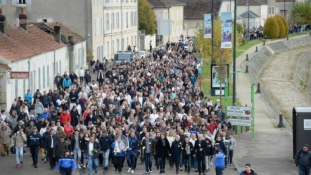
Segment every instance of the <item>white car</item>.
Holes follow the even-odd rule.
[[[146,56],[146,51],[139,51],[140,58],[143,57],[145,58]]]

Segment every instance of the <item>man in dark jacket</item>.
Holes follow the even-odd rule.
[[[295,162],[296,166],[299,166],[299,175],[308,175],[310,174],[311,160],[311,152],[307,149],[310,147],[306,144],[304,144],[302,149],[298,151],[296,155],[295,156]]]
[[[160,174],[165,173],[165,162],[168,157],[171,156],[171,152],[170,145],[165,135],[165,134],[162,133],[160,137],[157,141],[156,148],[156,153],[159,160],[160,172]]]
[[[101,148],[101,150],[104,162],[104,169],[107,170],[108,168],[109,157],[110,149],[109,149],[112,143],[111,137],[108,135],[107,134],[107,130],[103,130],[102,133],[101,138],[100,136],[99,141]]]
[[[48,106],[50,102],[51,101],[50,96],[47,95],[45,90],[43,93],[43,96],[41,98],[41,103],[43,104],[44,108],[48,108]]]
[[[27,141],[27,147],[30,148],[31,153],[32,157],[33,163],[34,168],[37,168],[38,158],[38,152],[41,146],[42,146],[42,142],[41,135],[39,134],[36,126],[33,127],[33,132],[30,134],[29,135]]]
[[[175,162],[176,168],[176,174],[180,173],[179,172],[180,161],[181,157],[182,149],[181,150],[182,146],[182,142],[180,140],[180,136],[178,135],[175,136],[175,141],[173,141],[171,146],[172,160],[174,164]]]
[[[85,78],[84,76],[86,84],[90,83],[91,81],[91,76],[89,72],[90,71],[86,71]]]
[[[53,157],[57,158],[56,159],[57,162],[62,156],[66,149],[67,150],[68,148],[67,143],[66,143],[64,138],[62,135],[57,143],[56,141],[56,143],[53,150]]]
[[[205,157],[206,147],[206,143],[203,139],[203,135],[202,134],[198,134],[198,140],[195,141],[194,149],[194,153],[196,153],[196,155],[198,163],[198,167],[199,175],[202,175],[203,172],[203,175],[205,175]]]
[[[79,169],[80,169],[80,167],[79,163],[81,159],[81,151],[83,147],[84,143],[83,145],[83,141],[80,137],[79,134],[79,130],[75,130],[74,133],[71,138],[71,149],[69,149],[73,152],[74,160]]]
[[[182,153],[183,161],[185,165],[185,172],[190,173],[191,164],[191,160],[192,156],[194,153],[193,154],[194,148],[194,147],[192,143],[193,142],[190,142],[188,137],[186,137],[184,142],[182,144]]]

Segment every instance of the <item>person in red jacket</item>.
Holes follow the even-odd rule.
[[[217,128],[217,124],[215,124],[215,121],[211,120],[210,119],[210,123],[207,127],[207,129],[211,132],[209,133],[213,134],[215,129]]]
[[[62,114],[60,114],[60,120],[63,126],[67,125],[66,124],[71,122],[71,118],[69,113],[65,110],[65,112],[64,110]]]
[[[66,138],[69,138],[70,136],[74,131],[74,130],[73,126],[69,123],[67,123],[64,127],[64,131],[66,135]]]

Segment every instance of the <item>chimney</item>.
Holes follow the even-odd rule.
[[[23,7],[21,10],[21,14],[19,16],[19,26],[23,29],[27,31],[27,16],[25,12],[25,10]]]
[[[2,16],[2,8],[0,8],[0,33],[4,33],[5,35],[5,26],[6,18],[3,14]]]
[[[73,36],[69,36],[68,38],[68,42],[70,45],[74,45],[75,44],[73,38]]]
[[[58,22],[56,22],[56,25],[54,27],[54,38],[55,42],[59,43],[60,45],[61,41],[61,30],[60,32],[61,27],[60,27]]]

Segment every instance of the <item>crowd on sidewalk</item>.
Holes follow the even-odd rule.
[[[145,165],[146,173],[149,174],[156,169],[165,174],[167,160],[170,169],[175,168],[177,175],[181,170],[187,173],[194,172],[204,175],[210,170],[211,166],[215,166],[216,175],[221,175],[227,164],[231,166],[236,142],[231,132],[232,126],[222,109],[220,101],[213,102],[204,95],[197,83],[200,73],[201,64],[194,53],[188,53],[182,47],[159,56],[158,54],[148,55],[144,58],[138,59],[129,64],[109,64],[106,60],[96,63],[92,62],[91,69],[95,68],[94,63],[98,66],[95,71],[81,68],[77,74],[73,72],[69,74],[66,72],[62,75],[56,75],[54,83],[57,89],[43,92],[39,89],[33,94],[29,89],[23,99],[19,96],[12,105],[9,112],[2,110],[0,117],[1,126],[0,131],[1,157],[7,155],[12,144],[16,147],[16,169],[23,166],[24,145],[28,147],[32,156],[34,169],[38,166],[38,155],[41,151],[41,160],[50,163],[50,169],[59,168],[64,164],[68,174],[76,168],[88,168],[88,175],[99,172],[99,167],[103,167],[104,171],[108,169],[111,162],[117,173],[121,174],[124,168],[124,162],[129,173],[134,173],[138,162]],[[95,72],[96,79],[92,79],[91,75]],[[74,163],[65,160],[71,159],[70,153]]]

